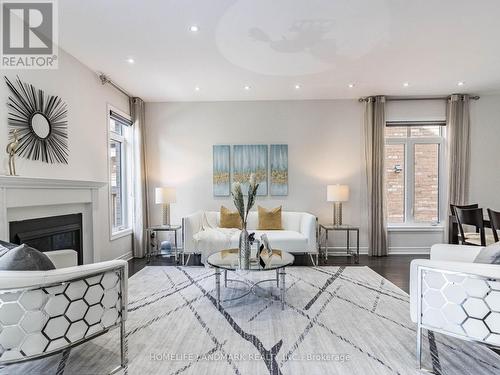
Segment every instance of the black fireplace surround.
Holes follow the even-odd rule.
[[[83,265],[82,230],[82,213],[74,214],[15,221],[9,223],[10,237],[10,242],[16,244],[20,244],[24,243],[40,251],[45,252],[64,249],[71,249],[77,251],[78,255],[78,264]]]

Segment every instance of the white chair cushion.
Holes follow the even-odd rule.
[[[289,252],[304,252],[307,247],[307,239],[304,235],[300,233],[295,231],[285,230],[278,230],[260,231],[255,231],[257,239],[260,239],[260,236],[265,233],[269,240],[270,245],[272,248],[281,249],[285,250]]]
[[[77,266],[78,262],[78,255],[76,251],[69,249],[65,250],[58,250],[54,251],[46,252],[45,253],[49,258],[57,269],[61,268]]]
[[[463,262],[472,263],[479,253],[482,247],[474,246],[454,245],[446,244],[437,244],[432,246],[430,255],[430,259],[434,261],[442,261]]]

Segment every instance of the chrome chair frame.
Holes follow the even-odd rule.
[[[446,335],[470,342],[481,344],[493,349],[500,350],[500,346],[491,344],[483,340],[478,340],[464,335],[460,335],[443,329],[434,327],[423,323],[422,321],[423,315],[423,285],[422,287],[424,272],[432,272],[455,276],[480,280],[491,282],[500,283],[500,278],[490,278],[478,275],[460,272],[445,270],[430,267],[418,266],[418,280],[417,287],[418,287],[417,322],[416,352],[417,368],[426,372],[434,373],[430,370],[422,368],[422,336],[424,328],[425,330],[434,332]],[[490,307],[490,311],[481,319],[490,332],[490,334],[485,338],[494,333],[488,325],[484,321],[493,310]],[[479,298],[477,297],[473,297],[466,293],[467,295],[466,299],[459,304],[455,304],[463,307],[468,298]],[[465,323],[466,319],[460,324],[461,326]],[[500,334],[500,326],[499,331],[495,334]],[[489,293],[483,298],[485,298],[490,294]],[[468,313],[464,310],[467,315]]]
[[[66,350],[80,345],[106,333],[116,328],[120,328],[120,365],[111,371],[109,374],[114,374],[121,370],[127,371],[128,363],[127,338],[126,337],[125,316],[127,307],[125,304],[125,298],[123,298],[123,294],[126,289],[125,271],[124,267],[116,267],[105,271],[90,273],[83,276],[66,280],[61,282],[44,284],[24,288],[6,289],[0,290],[0,295],[11,293],[15,293],[54,287],[65,285],[78,281],[88,279],[96,276],[103,275],[110,272],[119,272],[119,277],[120,289],[119,296],[120,302],[119,319],[117,323],[107,327],[101,331],[70,343],[64,347],[56,349],[46,353],[29,356],[25,355],[20,359],[2,361],[0,356],[0,367],[21,363],[33,360],[45,358],[62,352]]]

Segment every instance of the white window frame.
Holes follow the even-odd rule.
[[[405,153],[404,158],[405,162],[404,171],[405,175],[404,200],[404,213],[405,223],[388,223],[388,228],[409,227],[413,227],[417,228],[421,227],[440,226],[442,223],[446,213],[445,206],[445,195],[446,177],[444,172],[446,167],[446,155],[445,146],[446,126],[440,126],[440,136],[430,137],[417,137],[411,138],[408,136],[405,138],[385,138],[385,145],[394,145],[401,144],[405,145],[404,149]],[[415,170],[414,149],[416,144],[439,144],[438,177],[438,221],[429,223],[417,222],[414,219],[414,200]],[[406,126],[409,135],[411,123],[404,125],[400,125],[401,127]],[[424,126],[417,123],[414,126]]]
[[[110,105],[107,105],[107,126],[108,140],[107,144],[108,182],[109,221],[110,235],[110,241],[132,234],[132,214],[133,210],[132,206],[133,202],[132,199],[133,195],[132,186],[132,166],[128,165],[133,161],[132,154],[132,129],[128,127],[124,126],[122,135],[111,131],[111,119],[110,112],[113,111],[130,120],[132,116]],[[122,198],[123,202],[122,213],[125,223],[121,226],[114,229],[113,224],[112,193],[111,178],[111,157],[110,150],[112,141],[121,142],[121,156]]]

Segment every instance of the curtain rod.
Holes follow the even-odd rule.
[[[133,98],[134,96],[130,94],[124,89],[111,80],[110,78],[103,73],[98,73],[99,78],[101,81],[102,85],[108,84],[110,85],[119,91],[123,94],[130,98]]]
[[[450,94],[449,96],[431,97],[410,97],[412,96],[404,97],[396,97],[398,96],[390,97],[386,97],[386,101],[400,101],[421,100],[448,100],[451,96]],[[366,102],[371,97],[362,97],[357,100],[360,102]],[[475,100],[479,100],[480,96],[475,95],[471,95],[468,99]],[[455,94],[458,95],[465,95],[463,94]]]

